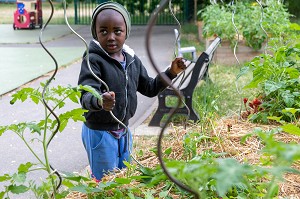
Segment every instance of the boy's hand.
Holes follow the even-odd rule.
[[[171,64],[170,72],[174,75],[176,75],[186,69],[186,65],[185,65],[182,57],[178,57],[174,59]]]
[[[102,94],[102,104],[100,104],[105,111],[109,111],[113,110],[113,109],[115,105],[115,93],[113,92],[106,92]]]

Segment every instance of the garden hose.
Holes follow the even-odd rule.
[[[157,153],[160,164],[163,170],[169,179],[182,189],[187,191],[194,195],[196,199],[199,199],[199,195],[198,192],[192,189],[178,180],[173,176],[169,172],[163,160],[162,149],[162,141],[164,134],[164,132],[172,117],[177,109],[181,106],[182,102],[182,98],[178,90],[171,84],[169,84],[170,80],[165,74],[161,73],[154,60],[151,52],[150,45],[150,41],[152,29],[155,24],[159,12],[161,12],[169,1],[170,0],[161,0],[159,4],[154,11],[151,16],[149,20],[147,29],[146,34],[146,49],[150,62],[151,63],[153,67],[160,76],[164,82],[172,88],[175,92],[179,100],[179,103],[178,103],[176,108],[173,108],[170,112],[168,119],[167,117],[167,121],[163,126],[161,132],[160,132],[157,144]]]

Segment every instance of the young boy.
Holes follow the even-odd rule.
[[[97,6],[93,13],[92,18],[91,30],[93,38],[89,46],[89,60],[84,57],[82,63],[78,83],[82,85],[89,85],[98,90],[102,96],[102,100],[98,100],[90,92],[82,92],[81,103],[83,108],[89,110],[85,115],[86,121],[83,125],[82,130],[82,138],[84,146],[86,150],[93,177],[100,181],[103,176],[103,174],[116,168],[125,168],[123,161],[129,161],[129,152],[127,140],[128,135],[131,143],[132,138],[130,132],[126,132],[125,128],[111,116],[110,111],[124,124],[128,126],[128,121],[135,113],[137,106],[137,91],[146,96],[151,97],[155,96],[166,87],[159,75],[154,79],[148,76],[147,72],[140,59],[124,44],[130,33],[131,25],[130,16],[126,9],[121,5],[115,2],[106,2]],[[170,69],[164,72],[171,80],[185,68],[182,58],[176,58],[172,62]],[[88,60],[94,73],[108,85],[110,92],[108,92],[103,84],[93,76],[87,64]]]

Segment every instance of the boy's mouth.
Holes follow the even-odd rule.
[[[107,45],[106,45],[108,49],[112,50],[117,48],[117,45],[113,44],[109,44]]]

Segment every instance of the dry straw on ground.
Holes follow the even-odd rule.
[[[260,140],[253,137],[248,138],[245,143],[241,143],[241,138],[247,134],[252,132],[254,128],[258,127],[265,130],[270,130],[278,127],[274,125],[263,125],[251,123],[234,118],[220,120],[215,126],[215,128],[210,132],[210,136],[214,136],[219,138],[218,141],[211,142],[207,141],[198,146],[198,152],[204,151],[210,149],[217,153],[224,153],[226,158],[230,157],[236,159],[241,162],[246,162],[253,164],[259,163],[260,151],[262,149],[263,145]],[[136,157],[141,164],[148,167],[153,168],[159,163],[158,159],[150,149],[155,148],[157,137],[149,137],[137,136],[133,139],[136,144],[135,150]],[[163,145],[165,149],[172,147],[172,152],[168,158],[183,159],[183,149],[184,151],[182,140],[184,134],[190,130],[197,131],[198,126],[190,126],[186,129],[176,127],[165,137]],[[293,174],[287,174],[284,176],[285,182],[280,185],[280,198],[300,199],[300,176]],[[300,137],[286,134],[284,133],[279,133],[275,138],[283,142],[295,142],[300,143]],[[123,170],[107,176],[103,178],[103,181],[111,181],[117,177],[125,177],[127,171]],[[71,193],[67,199],[84,198],[82,194],[78,197],[73,197]],[[300,162],[295,162],[294,167],[300,170]],[[137,153],[141,150],[143,151],[143,155],[138,157]],[[179,197],[174,195],[173,198],[177,198]],[[159,185],[156,189],[160,189]],[[79,194],[78,192],[73,194]]]

